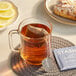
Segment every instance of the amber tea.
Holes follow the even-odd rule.
[[[28,63],[34,65],[41,65],[42,61],[43,60],[48,56],[50,55],[50,45],[51,35],[49,33],[52,31],[49,29],[50,28],[43,24],[27,24],[29,25],[24,25],[26,26],[22,27],[21,32],[22,36],[21,37],[21,41],[22,45],[21,43],[22,47],[21,45],[22,48],[20,52],[21,52],[21,56],[23,59],[24,60]]]
[[[46,18],[39,18],[29,17],[31,18],[27,18],[22,21],[19,25],[17,30],[13,30],[9,32],[9,42],[11,50],[16,52],[20,52],[20,56],[21,56],[25,64],[34,65],[42,65],[43,61],[48,58],[48,57],[52,55],[50,49],[51,51],[51,38],[52,28],[52,24],[48,21],[50,20],[46,20]],[[13,42],[13,38],[12,40],[13,36],[11,35],[17,36],[13,34],[18,34],[20,37],[20,41],[21,41],[20,45],[20,49],[18,50],[14,49]]]

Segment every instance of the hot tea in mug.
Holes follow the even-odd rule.
[[[47,21],[40,19],[32,18],[28,18],[30,19],[25,19],[25,20],[21,22],[18,28],[18,31],[13,31],[9,33],[10,37],[10,45],[12,50],[15,50],[12,48],[11,41],[11,35],[18,32],[18,34],[20,35],[21,41],[21,42],[20,46],[21,44],[20,55],[26,64],[27,63],[33,65],[41,65],[43,60],[48,57],[50,56],[51,44],[51,36],[52,28],[51,24]]]

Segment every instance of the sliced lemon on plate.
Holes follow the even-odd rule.
[[[10,2],[6,1],[0,1],[0,11],[5,11],[9,10],[12,6],[12,4]]]
[[[0,18],[10,18],[15,15],[15,11],[16,13],[15,9],[12,8],[10,9],[9,10],[4,12],[0,12]]]
[[[0,1],[0,29],[5,28],[9,25],[13,23],[16,19],[18,15],[18,11],[14,4],[12,2],[4,1]]]

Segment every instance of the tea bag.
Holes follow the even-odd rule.
[[[49,33],[43,28],[35,27],[37,26],[28,25],[27,27],[26,34],[25,35],[32,38],[38,38],[43,37]]]

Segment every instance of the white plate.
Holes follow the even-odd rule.
[[[1,26],[0,31],[4,30],[10,26],[11,26],[11,24],[15,22],[18,16],[18,9],[16,5],[10,0],[0,0],[1,1],[7,1],[11,3],[16,11],[16,16],[8,26],[2,27]]]
[[[46,11],[49,15],[51,17],[57,21],[64,24],[75,25],[76,25],[76,21],[75,21],[68,19],[58,16],[53,13],[53,8],[52,10],[53,5],[57,4],[57,1],[59,0],[45,0],[44,4],[45,2],[45,9]]]

